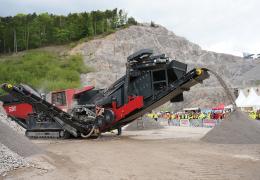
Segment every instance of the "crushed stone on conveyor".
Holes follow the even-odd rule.
[[[230,114],[221,124],[215,127],[204,136],[201,140],[207,142],[211,143],[224,144],[260,144],[260,122],[256,120],[253,120],[249,119],[247,115],[239,110],[236,110]]]

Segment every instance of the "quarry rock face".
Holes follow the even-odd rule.
[[[125,74],[125,63],[128,56],[141,49],[148,48],[153,49],[156,54],[164,53],[169,57],[188,64],[188,68],[189,70],[195,67],[205,67],[213,70],[222,76],[222,77],[230,87],[238,87],[245,84],[246,80],[241,80],[241,76],[245,73],[247,73],[256,66],[257,63],[253,61],[247,61],[239,57],[231,55],[218,53],[202,50],[200,46],[193,43],[182,37],[177,36],[172,32],[161,26],[153,27],[147,24],[143,24],[136,26],[132,26],[128,28],[120,30],[115,33],[102,38],[83,43],[71,50],[70,54],[75,54],[79,53],[83,55],[85,64],[94,68],[95,72],[81,75],[81,81],[83,85],[93,85],[98,88],[105,88],[123,75]],[[229,103],[223,91],[217,91],[213,88],[220,88],[220,85],[215,77],[212,77],[203,84],[192,88],[192,92],[185,92],[186,101],[185,104],[189,104],[193,102],[193,107],[201,104],[201,100],[197,98],[197,103],[194,99],[197,91],[198,98],[204,98],[208,93],[209,97],[207,104],[203,100],[203,105],[208,106],[216,105],[219,102],[224,102]],[[202,89],[202,92],[195,89]]]

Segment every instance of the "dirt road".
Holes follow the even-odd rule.
[[[124,180],[131,179],[160,179],[164,180],[169,179],[248,179],[259,179],[260,175],[260,145],[221,145],[205,143],[197,140],[209,130],[205,129],[195,129],[191,130],[183,128],[171,128],[166,130],[165,137],[162,130],[135,132],[137,134],[126,132],[121,137],[106,135],[99,139],[95,140],[65,140],[61,141],[53,140],[40,140],[34,141],[47,150],[46,154],[34,157],[34,159],[41,162],[43,169],[31,168],[20,169],[8,174],[4,179],[21,179],[44,180],[48,179],[61,180],[71,179],[76,180],[95,179],[120,179]],[[184,134],[191,132],[197,134],[194,138],[176,136],[178,131]],[[156,134],[162,138],[144,138]]]

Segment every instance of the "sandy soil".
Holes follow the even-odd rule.
[[[41,168],[27,168],[16,170],[8,174],[4,179],[32,179],[43,180],[48,179],[61,180],[72,179],[76,180],[95,179],[164,179],[237,179],[259,179],[260,175],[260,145],[233,145],[227,144],[223,145],[206,143],[199,140],[209,129],[203,128],[198,128],[173,127],[162,130],[124,132],[123,136],[118,136],[107,134],[100,138],[95,140],[64,140],[60,141],[56,140],[34,140],[38,145],[46,149],[46,154],[31,157],[41,165]]]

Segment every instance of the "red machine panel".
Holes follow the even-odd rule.
[[[17,118],[23,119],[27,119],[28,115],[28,114],[33,112],[33,109],[31,105],[26,103],[23,103],[19,104],[13,104],[4,106],[4,108],[7,114],[11,116],[13,116]]]
[[[119,108],[116,108],[116,102],[112,102],[112,109],[115,114],[115,122],[120,120],[124,118],[127,115],[137,109],[139,109],[143,107],[144,106],[143,101],[143,96],[138,96],[134,97],[129,97],[129,99],[128,103]]]
[[[73,89],[69,89],[61,91],[58,91],[52,92],[51,97],[52,95],[51,103],[57,107],[65,112],[68,112],[68,110],[73,108],[74,96],[84,92],[87,91],[91,90],[95,87],[91,86],[86,86],[79,90]]]

